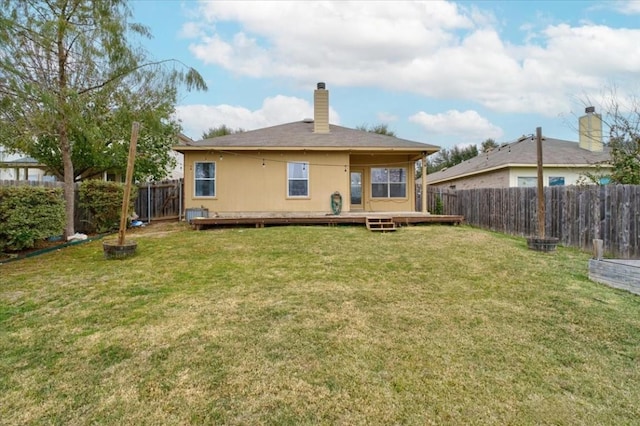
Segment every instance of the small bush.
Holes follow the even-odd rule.
[[[24,187],[0,187],[0,250],[21,250],[34,247],[36,242],[52,236],[57,236],[63,233],[65,221],[65,206],[62,189],[55,189],[40,187],[22,186]]]
[[[440,196],[441,195],[436,195],[435,198],[435,204],[434,211],[433,213],[437,215],[442,215],[444,210],[444,208],[442,200]]]
[[[93,217],[91,229],[92,232],[102,233],[117,229],[119,226],[124,190],[124,185],[119,183],[94,180],[83,181],[80,186],[79,193],[80,206],[88,210]],[[137,195],[137,189],[131,190],[130,211],[133,211],[133,203]]]

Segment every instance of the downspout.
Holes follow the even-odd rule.
[[[427,207],[427,189],[426,174],[427,176],[426,157],[427,157],[426,152],[423,152],[422,161],[422,166],[421,183],[422,187],[421,189],[422,193],[421,204],[422,204],[421,209],[422,213],[428,214]]]

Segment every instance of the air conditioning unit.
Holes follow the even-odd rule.
[[[209,212],[210,211],[206,208],[187,208],[185,212],[185,217],[186,221],[190,224],[194,218],[201,217],[208,218]]]

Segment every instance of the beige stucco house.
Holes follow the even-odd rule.
[[[428,175],[427,180],[428,185],[459,189],[521,187],[537,187],[537,154],[535,137],[528,136],[472,158],[454,166]],[[575,185],[588,173],[601,173],[610,168],[610,149],[602,144],[602,123],[600,115],[595,113],[592,108],[587,108],[587,114],[580,118],[580,135],[578,142],[543,137],[543,182],[545,186],[566,185]]]
[[[185,208],[207,208],[210,213],[289,212],[330,213],[332,196],[336,192],[340,194],[343,212],[358,211],[375,212],[414,211],[415,201],[414,181],[416,161],[438,151],[439,147],[422,143],[329,124],[329,93],[324,84],[319,82],[314,94],[314,118],[266,128],[181,144],[173,148],[184,155]]]

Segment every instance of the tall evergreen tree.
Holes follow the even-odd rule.
[[[427,172],[432,173],[439,170],[453,166],[478,155],[478,149],[476,145],[471,145],[465,148],[460,148],[456,146],[449,150],[444,148],[437,153],[432,155],[427,158]]]
[[[481,143],[481,152],[485,153],[491,150],[499,147],[499,146],[494,139],[490,138],[487,139]]]

